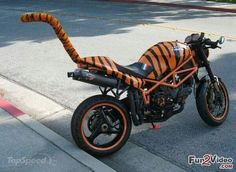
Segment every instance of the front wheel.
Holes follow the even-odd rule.
[[[222,124],[226,119],[228,115],[229,105],[229,98],[227,90],[223,82],[219,80],[217,84],[216,82],[218,88],[212,83],[209,81],[205,81],[208,82],[206,86],[202,87],[199,95],[196,100],[197,108],[200,115],[204,122],[211,126],[218,126]]]
[[[78,106],[73,115],[71,123],[71,130],[73,138],[76,144],[81,148],[91,154],[97,156],[103,156],[111,154],[117,151],[125,144],[129,137],[131,130],[131,122],[130,117],[126,109],[122,103],[118,100],[113,97],[109,96],[98,95],[89,98],[84,101]]]

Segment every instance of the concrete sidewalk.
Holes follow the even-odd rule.
[[[27,124],[30,128],[34,128],[43,135],[47,134],[49,132],[39,131],[37,126],[45,126],[44,128],[52,130],[56,133],[60,135],[60,139],[53,139],[56,144],[60,147],[65,148],[64,143],[60,144],[57,140],[65,138],[64,140],[68,140],[66,144],[71,146],[70,154],[78,152],[82,152],[82,154],[80,153],[79,161],[81,161],[88,166],[92,167],[96,169],[95,171],[105,171],[102,165],[98,163],[99,160],[106,164],[110,167],[107,171],[112,171],[112,169],[122,172],[128,172],[132,171],[139,172],[150,171],[173,172],[171,171],[180,172],[185,172],[186,170],[172,163],[167,160],[152,153],[139,146],[128,141],[121,150],[110,156],[105,157],[101,157],[98,161],[90,160],[82,157],[83,153],[81,150],[76,147],[72,138],[70,131],[70,127],[71,115],[73,112],[69,109],[67,109],[47,98],[33,91],[19,85],[11,81],[5,79],[0,76],[0,94],[4,99],[9,101],[21,109],[32,117],[30,120],[35,122],[27,122]],[[143,125],[138,128],[133,128],[132,134],[134,134],[142,131],[149,127],[149,124]],[[24,117],[24,115],[16,118],[25,121],[30,117],[28,116]],[[52,140],[52,136],[44,136]]]
[[[44,11],[49,12],[57,17],[70,37],[75,47],[83,57],[94,55],[103,55],[111,57],[117,64],[125,65],[137,62],[142,53],[151,46],[161,41],[184,40],[186,36],[195,33],[205,32],[213,40],[217,40],[221,34],[227,38],[222,50],[215,50],[210,52],[210,60],[215,73],[221,77],[227,85],[231,98],[231,108],[228,120],[221,127],[213,129],[205,125],[201,120],[196,110],[194,96],[189,97],[183,112],[166,121],[158,131],[150,130],[146,126],[133,127],[134,131],[126,145],[117,153],[99,160],[118,171],[127,172],[133,171],[137,172],[156,171],[177,172],[176,168],[183,171],[218,171],[218,165],[205,168],[198,165],[188,165],[187,158],[190,153],[200,157],[206,153],[216,154],[236,159],[236,153],[231,150],[236,150],[236,135],[232,135],[232,128],[236,122],[236,92],[235,88],[236,82],[236,76],[231,74],[235,72],[236,56],[235,50],[236,44],[236,14],[223,13],[211,11],[196,10],[181,8],[176,8],[154,5],[143,5],[84,0],[50,1],[30,1],[23,0],[18,3],[0,0],[1,27],[0,38],[0,64],[0,95],[16,105],[26,113],[66,139],[73,144],[70,129],[71,117],[75,108],[84,100],[93,95],[100,94],[99,89],[94,86],[66,78],[66,72],[73,71],[76,66],[68,57],[60,42],[55,36],[51,27],[43,23],[22,24],[19,20],[19,16],[26,12]],[[9,81],[3,81],[1,76]],[[52,101],[45,100],[46,98]]]
[[[104,164],[81,150],[38,122],[34,120],[26,114],[23,113],[11,105],[7,103],[0,99],[0,106],[8,110],[6,111],[0,108],[0,139],[1,137],[0,146],[0,172],[15,171],[21,172],[28,171],[41,171],[48,172],[73,171],[89,172],[94,171],[109,172],[114,170]],[[7,112],[13,113],[11,115]]]

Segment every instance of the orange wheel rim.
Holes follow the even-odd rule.
[[[225,105],[223,106],[225,106],[224,109],[223,113],[220,114],[216,116],[211,113],[208,106],[210,105],[207,105],[207,110],[211,117],[216,120],[222,120],[225,116],[228,110],[228,105],[229,101],[228,103],[228,97],[227,93],[225,89],[222,85],[220,82],[220,88],[223,92]],[[207,93],[205,97],[206,99],[207,102]],[[218,116],[220,117],[217,117]]]
[[[96,104],[87,110],[85,114],[82,119],[82,124],[81,122],[80,130],[82,137],[82,138],[87,145],[93,149],[100,151],[106,151],[110,150],[114,148],[121,143],[125,136],[125,134],[127,130],[127,119],[126,121],[125,113],[118,107],[110,103],[99,103],[97,104]],[[118,111],[121,118],[123,122],[123,126],[122,133],[120,137],[113,145],[106,147],[100,147],[96,146],[91,143],[90,143],[85,134],[83,129],[83,125],[85,121],[87,116],[88,116],[90,111],[100,106],[106,106],[111,107]]]

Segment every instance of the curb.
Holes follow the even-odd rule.
[[[68,109],[58,104],[38,93],[28,89],[21,84],[20,85],[16,82],[7,78],[0,76],[0,93],[3,98],[11,102],[21,109],[29,115],[23,115],[16,118],[21,121],[34,130],[37,130],[41,126],[46,129],[41,129],[37,132],[44,137],[52,139],[51,143],[63,150],[68,150],[68,152],[71,156],[81,158],[81,154],[77,152],[82,152],[83,151],[78,149],[74,144],[70,142],[72,138],[68,135],[70,129],[63,126],[59,123],[68,123],[67,118],[70,118],[72,112]],[[94,171],[99,171],[103,172],[110,171],[114,171],[114,169],[118,171],[160,171],[167,172],[171,171],[180,172],[184,172],[189,171],[180,165],[172,162],[160,156],[156,155],[145,149],[135,144],[128,141],[126,144],[118,153],[108,157],[100,159],[102,162],[92,157],[93,158],[100,163],[109,165],[105,165],[105,170],[99,167],[99,170],[92,160],[84,159],[89,156],[86,152],[83,153],[87,154],[83,160],[87,163],[88,161],[88,166],[92,165]],[[48,108],[54,108],[48,113],[44,110]],[[66,132],[61,133],[61,129],[66,129]],[[49,130],[49,133],[44,136],[45,133],[48,133],[44,130]],[[62,140],[62,143],[58,143],[58,140]],[[31,113],[37,114],[32,117]],[[43,113],[43,117],[39,112]]]
[[[37,133],[52,144],[64,152],[77,161],[81,163],[91,170],[97,172],[115,172],[115,170],[114,170],[92,156],[77,147],[62,137],[39,122],[35,120],[14,106],[10,103],[0,98],[0,108],[1,108],[7,111],[10,115],[14,117],[23,123],[23,124],[31,129]]]
[[[1,98],[0,96],[0,108],[4,109],[6,111],[11,115],[14,117],[16,117],[24,114],[26,114],[14,106],[12,105],[8,102],[2,99]]]
[[[223,12],[236,13],[236,9],[223,8],[217,7],[200,6],[198,5],[182,4],[171,3],[161,2],[152,2],[148,1],[132,0],[110,0],[114,2],[125,3],[132,3],[141,4],[156,5],[172,7],[184,8],[191,9],[196,9],[203,10],[214,11]],[[108,0],[103,0],[106,1],[110,1]]]

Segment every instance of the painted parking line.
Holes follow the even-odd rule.
[[[10,103],[0,98],[0,108],[4,109],[6,111],[10,114],[15,117],[20,116],[26,114],[20,110]]]
[[[196,30],[181,28],[177,27],[163,24],[143,24],[144,27],[162,28],[165,29],[173,30],[178,32],[191,33],[198,33],[199,31],[200,30]],[[205,34],[209,36],[213,36],[218,37],[223,36],[227,39],[234,41],[236,41],[236,36],[229,35],[219,34],[211,32],[204,31]]]
[[[172,3],[152,2],[150,1],[135,0],[102,0],[105,1],[113,2],[126,3],[132,3],[143,4],[156,5],[160,5],[174,7],[178,7],[196,9],[203,9],[201,7],[206,8],[210,8],[214,9],[214,7],[199,6],[198,8],[195,8],[198,7],[198,6],[195,5],[178,4]],[[200,30],[196,30],[190,29],[177,27],[169,25],[163,24],[157,24],[143,23],[139,23],[141,24],[145,27],[159,28],[173,30],[178,32],[187,33],[198,33],[199,31]],[[236,36],[234,35],[227,35],[210,32],[205,31],[204,33],[209,36],[213,36],[218,37],[223,36],[227,39],[229,40],[236,41]],[[219,10],[212,10],[214,11],[218,11],[222,10],[221,12],[230,12],[236,13],[236,9],[229,9],[219,8]],[[123,23],[128,23],[125,21],[123,21]],[[129,23],[133,23],[135,22],[131,22]],[[228,10],[230,11],[227,11]]]

